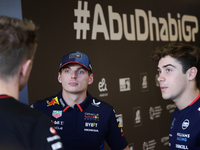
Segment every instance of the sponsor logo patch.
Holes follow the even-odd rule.
[[[81,60],[82,55],[75,53],[74,53],[70,55],[69,56],[70,60],[72,58],[80,58]]]
[[[84,117],[85,120],[88,120],[99,121],[99,114],[91,113],[85,112]]]
[[[50,132],[55,135],[56,134],[57,134],[56,130],[52,127],[50,127]]]
[[[187,119],[186,118],[182,124],[182,128],[183,130],[187,129],[188,126],[189,128],[190,121]]]
[[[95,107],[100,107],[98,106],[102,103],[100,102],[95,102],[95,99],[93,99],[92,105],[97,106]]]
[[[53,117],[58,118],[62,116],[62,111],[53,110],[52,115]]]

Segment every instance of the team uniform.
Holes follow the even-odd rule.
[[[65,149],[68,150],[104,150],[104,141],[106,141],[110,147],[114,150],[121,150],[125,148],[128,144],[124,136],[122,129],[116,119],[116,117],[112,106],[93,97],[87,92],[87,97],[84,102],[80,104],[76,104],[73,109],[67,105],[62,96],[62,90],[56,96],[50,97],[40,101],[36,101],[32,106],[40,110],[50,116],[57,132],[60,136]]]
[[[56,134],[56,130],[54,129],[49,117],[37,110],[32,109],[28,106],[24,104],[23,104],[11,97],[6,95],[0,95],[0,121],[1,119],[0,128],[0,149],[3,150],[14,150],[12,149],[19,150],[59,150],[63,149],[62,144],[60,141],[60,137]]]
[[[172,117],[172,121],[171,126],[169,137],[169,149],[172,150],[176,149],[189,150],[200,150],[200,94],[189,106],[184,109],[180,111],[176,108]]]

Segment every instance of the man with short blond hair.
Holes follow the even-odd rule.
[[[21,91],[27,83],[31,70],[33,62],[34,55],[36,51],[37,43],[36,41],[37,37],[37,29],[35,25],[32,21],[28,20],[22,20],[15,18],[5,16],[1,16],[0,19],[0,121],[1,119],[0,128],[0,149],[3,150],[62,150],[62,143],[60,142],[60,138],[56,133],[56,131],[50,121],[49,117],[37,110],[32,109],[28,106],[19,102],[18,99],[19,95],[19,91]]]

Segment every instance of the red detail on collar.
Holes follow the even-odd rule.
[[[64,112],[71,106],[67,106],[63,111]]]
[[[79,104],[77,104],[78,107],[81,112],[83,112],[83,110]]]
[[[200,93],[197,97],[189,106],[193,105],[200,97]]]
[[[79,104],[77,104],[78,107],[81,112],[83,112],[83,110]],[[71,107],[69,106],[68,106],[62,111],[64,112],[69,108]]]
[[[5,95],[1,95],[3,96],[0,96],[0,99],[6,98],[10,98],[10,96]]]

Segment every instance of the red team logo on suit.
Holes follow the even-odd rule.
[[[46,101],[48,105],[46,106],[51,106],[57,104],[59,105],[59,102],[57,97],[56,97],[52,99],[53,100],[49,102],[48,100]]]

